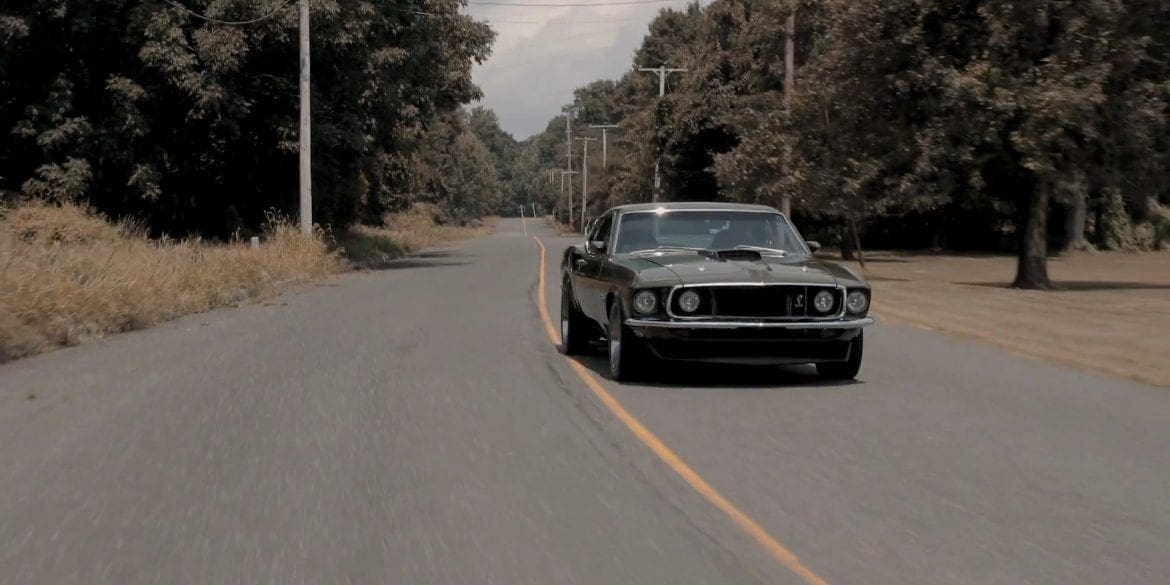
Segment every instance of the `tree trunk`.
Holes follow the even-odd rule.
[[[1050,194],[1048,186],[1038,182],[1032,195],[1019,248],[1017,273],[1013,286],[1017,288],[1042,290],[1052,288],[1047,272],[1047,225]]]
[[[848,226],[845,220],[843,220],[840,226],[840,234],[842,259],[846,261],[850,261],[855,259],[854,243],[850,235]]]
[[[850,219],[850,226],[857,255],[860,266],[863,271],[865,270],[865,264],[863,252],[860,240],[860,236],[857,221],[853,219]]]
[[[1075,197],[1066,213],[1064,253],[1088,249],[1088,244],[1085,235],[1085,229],[1087,218],[1087,197],[1082,194]]]
[[[1094,243],[1098,246],[1103,246],[1105,230],[1104,226],[1105,220],[1105,206],[1102,197],[1094,197],[1094,226],[1093,235]]]
[[[943,243],[944,223],[941,217],[935,223],[932,237],[932,241],[930,250],[933,252],[939,252],[943,251]]]

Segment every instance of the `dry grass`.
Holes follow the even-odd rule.
[[[1049,272],[1058,289],[1051,291],[1022,291],[1008,286],[1014,276],[1015,258],[1009,257],[886,253],[867,254],[867,274],[875,290],[874,312],[878,317],[903,321],[998,345],[1020,354],[1163,386],[1170,384],[1170,253],[1081,253],[1050,260]],[[848,265],[860,271],[856,262]]]
[[[560,222],[552,215],[545,216],[545,218],[548,225],[560,236],[569,236],[580,235],[580,231],[575,231],[572,227],[567,224]]]
[[[489,217],[469,225],[456,225],[443,222],[442,214],[433,206],[420,204],[408,211],[389,215],[383,219],[384,225],[380,226],[359,225],[338,236],[337,243],[345,257],[356,267],[372,267],[389,260],[416,253],[438,245],[489,234],[498,222],[498,217]]]
[[[342,262],[319,238],[305,237],[287,223],[276,222],[268,227],[259,250],[252,250],[246,243],[212,244],[199,241],[153,241],[129,225],[114,225],[77,207],[59,207],[34,204],[0,211],[0,345],[0,362],[114,333],[141,328],[183,315],[225,306],[279,292],[285,285],[316,280],[342,269]]]

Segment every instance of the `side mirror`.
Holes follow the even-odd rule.
[[[594,240],[587,243],[587,250],[593,253],[604,253],[608,244],[604,241],[600,240]]]
[[[815,253],[821,249],[821,244],[817,241],[810,240],[805,243],[811,251]]]

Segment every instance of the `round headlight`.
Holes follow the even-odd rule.
[[[865,312],[868,307],[869,301],[868,297],[863,291],[853,291],[848,294],[846,303],[847,309],[850,313],[857,314],[861,314]]]
[[[700,306],[701,302],[701,298],[699,294],[692,290],[686,290],[679,297],[679,306],[681,310],[687,313],[694,313]]]
[[[831,292],[822,290],[815,295],[813,303],[816,311],[820,313],[828,313],[833,307],[834,301],[834,297]]]
[[[633,301],[635,311],[642,314],[646,314],[653,313],[657,308],[657,295],[652,291],[644,290],[635,294]]]

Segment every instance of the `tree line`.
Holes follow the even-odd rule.
[[[591,213],[613,204],[650,200],[654,161],[661,161],[664,199],[673,200],[724,200],[775,204],[790,195],[795,219],[814,237],[839,241],[847,254],[856,235],[869,246],[1018,251],[1017,287],[1048,288],[1046,261],[1050,249],[1155,247],[1170,240],[1170,188],[1165,179],[1170,160],[1170,6],[1163,0],[790,0],[717,0],[659,13],[635,54],[631,71],[616,80],[599,80],[578,89],[565,111],[576,128],[603,123],[620,124],[604,176],[597,161],[591,161]],[[544,201],[568,220],[555,169],[564,168],[565,120],[561,115],[515,149],[511,180],[516,198]],[[796,11],[794,86],[790,103],[784,101],[785,18]],[[688,69],[671,77],[665,98],[657,98],[657,78],[635,68],[663,65]]]
[[[223,236],[259,227],[271,209],[293,217],[297,199],[298,44],[296,3],[279,0],[163,0],[8,0],[0,10],[0,203],[14,204],[31,198],[83,203],[115,217],[134,217],[157,233]],[[311,0],[314,219],[338,229],[357,221],[377,222],[383,214],[420,202],[438,203],[454,220],[464,221],[496,211],[502,197],[498,161],[473,129],[483,116],[462,109],[481,95],[471,79],[471,68],[488,57],[495,33],[485,24],[459,13],[462,0]],[[221,21],[256,21],[245,25],[227,25],[200,18],[181,8]]]

